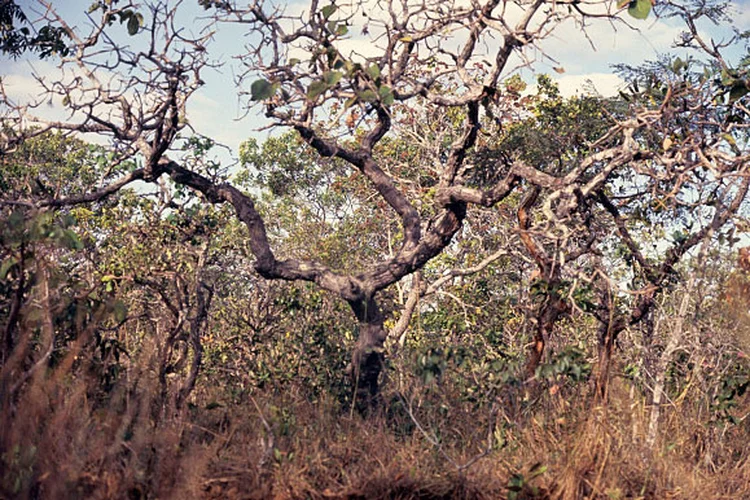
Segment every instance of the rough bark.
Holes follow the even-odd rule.
[[[618,325],[610,323],[603,323],[599,325],[598,338],[598,364],[596,374],[596,381],[595,390],[597,398],[601,402],[606,403],[608,399],[609,378],[610,374],[612,360],[612,356],[616,339],[619,334],[622,330]]]
[[[684,292],[673,328],[668,333],[668,340],[665,348],[658,360],[654,369],[655,373],[655,378],[653,390],[653,397],[646,440],[647,445],[650,447],[654,445],[657,435],[662,401],[665,394],[664,389],[666,382],[667,368],[671,360],[672,356],[679,347],[682,341],[684,328],[684,322],[687,315],[690,304],[690,299],[693,293],[695,282],[695,276],[691,276]]]
[[[533,379],[542,360],[546,343],[553,331],[555,325],[562,315],[568,311],[568,307],[567,302],[554,290],[547,294],[544,301],[540,306],[534,318],[534,335],[525,369],[526,379]]]
[[[18,283],[14,292],[3,335],[3,351],[0,357],[0,363],[4,364],[10,357],[15,344],[15,335],[20,318],[20,314],[26,292],[26,272],[24,262],[26,255],[25,245],[21,243],[19,254],[20,255],[18,272]]]
[[[530,210],[536,203],[539,198],[542,189],[535,185],[526,195],[522,201],[517,212],[520,239],[526,250],[537,265],[538,284],[542,286],[541,293],[535,298],[540,301],[535,307],[532,320],[534,324],[533,339],[530,346],[525,372],[527,380],[533,380],[543,358],[546,343],[550,336],[558,319],[567,312],[568,308],[565,298],[559,296],[560,284],[560,271],[559,266],[555,266],[552,258],[534,240],[529,230],[531,225]]]
[[[203,354],[203,348],[201,340],[201,336],[208,318],[208,313],[213,293],[204,283],[200,282],[196,285],[195,298],[196,303],[190,323],[190,329],[188,338],[193,355],[188,375],[178,393],[176,401],[176,408],[180,410],[194,388],[202,364]]]
[[[384,326],[384,316],[373,296],[361,300],[349,302],[351,307],[359,322],[359,333],[357,342],[353,351],[350,372],[354,389],[355,402],[358,409],[363,413],[376,408],[379,397],[379,379],[384,366],[384,344],[388,334]]]

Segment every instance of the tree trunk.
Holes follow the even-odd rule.
[[[684,320],[687,314],[691,296],[693,292],[694,277],[691,276],[686,290],[683,295],[677,317],[672,330],[668,332],[668,339],[667,344],[658,361],[655,367],[655,379],[653,391],[653,395],[646,442],[649,447],[652,447],[656,441],[662,401],[665,394],[664,388],[666,384],[667,369],[674,353],[679,347],[682,341]]]
[[[598,400],[603,403],[606,403],[608,398],[608,386],[612,355],[615,341],[620,331],[619,327],[609,322],[600,325],[598,336],[598,367],[596,379],[596,395]]]
[[[352,355],[352,363],[350,368],[354,392],[354,403],[360,413],[367,414],[377,406],[379,395],[379,378],[384,365],[384,344],[387,337],[387,332],[383,325],[384,319],[382,313],[373,296],[362,300],[349,302],[359,322],[359,336]]]
[[[203,348],[201,340],[201,336],[208,320],[208,313],[213,294],[213,290],[205,285],[203,282],[199,281],[196,286],[195,291],[195,300],[196,304],[193,315],[191,319],[189,337],[190,346],[193,353],[193,357],[187,377],[177,394],[176,405],[177,410],[181,409],[195,386],[202,363],[203,355]]]
[[[545,345],[550,336],[557,321],[566,312],[568,307],[566,302],[558,296],[557,291],[552,291],[546,298],[544,302],[540,307],[534,319],[535,323],[534,337],[533,342],[530,348],[529,355],[525,369],[526,377],[528,381],[534,377],[543,357]]]
[[[3,366],[10,357],[15,345],[15,332],[19,322],[21,310],[24,300],[26,286],[24,262],[26,256],[25,245],[21,243],[20,252],[20,256],[18,268],[18,283],[13,295],[10,309],[4,331],[2,353],[0,353],[0,366]]]
[[[538,323],[535,329],[533,342],[530,347],[528,358],[525,369],[526,380],[531,380],[535,375],[537,369],[541,362],[545,345],[545,335],[544,330]]]

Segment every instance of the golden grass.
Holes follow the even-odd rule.
[[[381,413],[363,420],[327,397],[309,402],[302,387],[275,395],[258,392],[237,404],[206,405],[206,401],[221,401],[220,391],[203,385],[191,406],[179,412],[160,399],[158,381],[148,363],[135,364],[114,389],[104,395],[93,389],[97,384],[82,366],[60,368],[32,378],[17,395],[2,394],[0,449],[0,498],[79,498],[418,499],[520,499],[750,499],[750,430],[747,419],[735,425],[709,421],[704,411],[688,397],[663,409],[660,434],[653,449],[645,444],[649,409],[625,380],[613,384],[609,406],[597,405],[587,390],[545,392],[535,404],[515,412],[505,411],[498,398],[495,410],[458,403],[446,406],[455,396],[449,386],[420,393],[411,416],[388,409],[406,401],[388,393]],[[738,413],[749,411],[746,396]]]

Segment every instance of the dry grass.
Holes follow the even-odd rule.
[[[340,498],[345,499],[438,498],[489,499],[508,498],[510,477],[515,473],[524,478],[516,498],[595,499],[750,498],[750,462],[731,458],[744,452],[748,428],[735,430],[741,434],[714,444],[712,455],[725,464],[718,468],[707,466],[708,448],[697,447],[695,433],[701,424],[687,425],[674,413],[666,420],[660,441],[653,450],[645,445],[647,414],[643,405],[626,394],[615,395],[608,408],[586,408],[587,399],[548,420],[543,414],[531,415],[507,435],[508,441],[464,471],[452,465],[466,463],[479,452],[484,444],[455,439],[442,441],[440,451],[418,432],[399,437],[385,417],[364,420],[339,414],[332,405],[316,405],[303,401],[285,401],[296,417],[290,428],[268,414],[262,418],[274,422],[276,454],[264,462],[263,442],[268,442],[257,412],[250,419],[237,415],[241,423],[228,432],[228,440],[205,479],[204,490],[210,498]],[[453,421],[457,427],[482,426],[482,418],[472,421]]]
[[[727,499],[750,498],[750,451],[746,448],[750,431],[747,419],[736,425],[709,423],[688,397],[664,410],[659,438],[653,449],[644,444],[649,414],[642,397],[634,394],[626,381],[614,384],[609,407],[598,407],[586,391],[545,393],[535,404],[513,414],[458,404],[446,409],[444,402],[454,397],[447,385],[440,394],[421,393],[413,414],[423,433],[405,412],[386,411],[365,420],[330,399],[307,401],[302,388],[275,395],[259,393],[236,405],[206,406],[222,396],[203,386],[191,407],[177,413],[159,398],[160,389],[149,363],[136,364],[106,396],[93,389],[97,382],[82,366],[63,366],[31,378],[17,395],[2,394],[1,498],[103,498],[392,499],[504,499],[515,493],[517,499]],[[399,409],[394,395],[384,409]],[[485,457],[489,430],[493,445]],[[740,414],[750,407],[746,397]]]

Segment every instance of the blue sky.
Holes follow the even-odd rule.
[[[538,60],[533,67],[535,73],[549,73],[557,80],[565,94],[574,94],[586,80],[591,80],[602,94],[611,94],[615,92],[620,81],[612,74],[611,65],[615,63],[638,64],[668,50],[681,30],[676,20],[664,20],[651,17],[645,21],[627,19],[636,30],[603,22],[593,23],[587,30],[590,41],[572,24],[562,25],[542,46],[545,54],[554,58],[557,62]],[[206,84],[193,98],[188,111],[189,120],[198,131],[227,145],[235,151],[241,142],[251,136],[262,137],[268,133],[256,131],[265,123],[254,111],[241,120],[244,110],[237,98],[234,85],[234,73],[237,69],[230,58],[242,51],[244,36],[242,27],[221,25],[209,49],[213,58],[228,61],[226,65],[216,70],[209,70],[201,76]],[[0,73],[9,93],[20,100],[35,92],[32,72],[41,75],[54,75],[56,70],[54,61],[21,60],[15,61],[0,59],[3,69]],[[84,13],[89,1],[74,1],[52,0],[52,4],[70,23],[85,31],[87,21]],[[197,5],[197,0],[185,0],[181,6],[181,21],[185,30],[196,33],[205,25],[205,11]],[[750,0],[734,3],[734,21],[740,29],[750,30]],[[32,19],[37,17],[33,12],[39,8],[34,0],[20,0],[20,4]],[[729,30],[707,26],[707,32],[717,40],[729,36]],[[562,67],[566,72],[558,75],[552,67]],[[288,9],[304,9],[298,4],[289,4]],[[528,79],[534,78],[532,72],[526,71],[523,76]],[[531,53],[539,59],[540,53]]]

